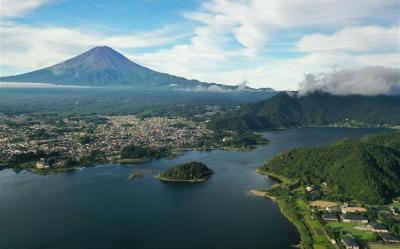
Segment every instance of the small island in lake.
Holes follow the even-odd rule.
[[[203,182],[207,180],[214,172],[210,169],[203,163],[193,161],[188,163],[176,165],[160,173],[157,178],[163,181],[174,182],[185,182],[194,183]]]

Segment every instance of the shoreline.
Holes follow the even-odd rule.
[[[170,160],[180,156],[186,152],[199,151],[208,151],[210,152],[215,150],[228,151],[232,151],[245,152],[255,150],[258,146],[267,145],[269,143],[255,144],[253,148],[248,148],[226,147],[228,146],[220,147],[212,147],[208,148],[198,147],[188,148],[188,147],[176,149],[172,149],[170,154],[164,156],[159,158],[146,158],[124,159],[115,159],[115,158],[93,162],[87,163],[78,164],[70,167],[47,168],[41,169],[34,167],[21,167],[17,165],[13,165],[9,163],[5,163],[1,165],[0,170],[11,169],[17,172],[25,170],[29,171],[32,173],[40,175],[47,175],[60,173],[64,172],[73,171],[79,169],[92,167],[98,164],[104,163],[119,164],[126,165],[130,165],[134,166],[143,163],[149,162],[153,160],[157,160],[162,159]],[[34,161],[28,163],[33,165]]]
[[[306,235],[301,232],[303,229],[300,228],[300,226],[296,220],[292,218],[284,207],[283,201],[279,199],[279,197],[271,195],[267,191],[271,189],[282,184],[288,183],[290,181],[288,178],[269,172],[261,170],[263,169],[257,168],[256,170],[259,174],[270,177],[272,179],[276,181],[278,183],[273,184],[270,188],[265,190],[259,189],[251,189],[250,192],[254,195],[256,196],[265,198],[270,200],[277,205],[282,216],[293,225],[295,226],[300,238],[299,244],[295,245],[293,245],[293,247],[298,248],[302,248],[303,237],[309,235]]]
[[[343,128],[356,129],[383,129],[400,130],[400,126],[379,126],[381,127],[375,126],[344,126],[326,125],[322,125],[318,126],[301,126],[285,127],[281,127],[269,128],[261,129],[249,130],[257,133],[261,133],[271,131],[276,131],[293,129],[312,128],[335,128],[339,129]]]
[[[181,156],[184,152],[199,151],[212,151],[217,150],[226,151],[247,152],[256,149],[260,146],[268,145],[270,141],[264,143],[260,143],[253,145],[253,147],[246,148],[238,147],[221,146],[219,147],[211,147],[207,148],[203,147],[186,147],[174,149],[171,150],[171,154],[158,158],[147,158],[125,159],[115,159],[115,158],[93,162],[87,163],[78,164],[70,167],[50,168],[46,169],[39,169],[35,167],[22,167],[8,163],[1,163],[0,170],[7,169],[11,169],[17,172],[24,170],[30,171],[31,173],[43,175],[55,174],[74,170],[79,169],[91,167],[97,164],[106,163],[130,165],[135,165],[160,159],[165,159],[169,160]],[[272,131],[277,130],[298,129],[305,128],[334,128],[339,129],[343,128],[360,129],[385,129],[400,130],[400,126],[396,126],[378,127],[374,126],[366,127],[339,127],[327,125],[325,126],[310,126],[288,127],[282,127],[270,129],[256,130],[252,131],[260,135],[264,132]],[[288,179],[282,176],[275,175],[275,174],[263,171],[257,168],[257,172],[263,175],[267,175],[268,176],[279,183],[287,181]],[[34,162],[26,162],[31,164]]]
[[[272,186],[271,188],[277,184],[284,183],[286,183],[290,181],[289,179],[283,176],[279,175],[269,172],[265,171],[260,168],[258,168],[257,167],[256,172],[262,175],[267,176],[277,182],[277,183]]]
[[[167,182],[184,183],[200,183],[204,182],[210,178],[212,176],[209,176],[205,178],[190,180],[178,180],[167,178],[161,177],[160,175],[157,175],[153,177],[161,181]]]

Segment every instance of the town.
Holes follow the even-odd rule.
[[[189,148],[200,147],[199,142],[203,142],[212,137],[213,132],[205,127],[205,122],[195,122],[180,118],[155,117],[140,119],[132,115],[118,116],[102,116],[98,115],[79,117],[62,117],[47,115],[31,115],[23,114],[11,116],[0,115],[0,134],[1,162],[3,167],[13,164],[25,167],[33,167],[39,169],[68,167],[79,163],[101,161],[108,161],[118,158],[121,151],[125,146],[132,145],[155,149],[162,148]]]
[[[242,134],[235,132],[229,132],[218,133],[206,127],[207,119],[216,111],[212,108],[206,113],[195,115],[196,121],[181,117],[152,117],[140,118],[133,115],[114,116],[98,115],[70,116],[66,117],[48,114],[41,114],[0,115],[0,167],[4,168],[25,169],[33,169],[39,173],[45,173],[55,169],[67,169],[102,162],[139,162],[163,156],[172,156],[188,149],[206,150],[211,149],[249,149],[258,144],[262,144],[268,141],[260,135],[249,132]],[[124,149],[133,146],[151,152],[135,158],[126,157],[129,153],[125,153],[125,157],[121,158],[121,153]]]

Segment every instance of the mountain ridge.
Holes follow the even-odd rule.
[[[207,83],[196,80],[191,80],[181,77],[155,71],[140,65],[130,60],[120,53],[107,46],[99,46],[91,49],[79,55],[57,64],[41,69],[19,75],[0,77],[0,81],[5,82],[18,82],[45,83],[63,85],[92,86],[125,86],[148,87],[165,87],[182,89],[205,90],[211,90],[215,91],[222,90],[256,90],[252,88],[240,86],[231,86],[213,83]]]
[[[295,148],[274,157],[263,166],[261,170],[281,175],[293,179],[299,180],[301,184],[310,185],[315,184],[320,185],[325,182],[334,194],[330,197],[345,201],[356,199],[371,204],[387,204],[394,198],[400,196],[400,132],[391,132],[374,135],[369,135],[359,139],[346,138],[333,144],[319,147],[303,148]]]
[[[234,111],[215,117],[208,125],[211,129],[252,130],[287,128],[301,126],[320,126],[352,122],[360,124],[381,125],[400,125],[400,95],[387,95],[367,96],[355,95],[341,96],[318,92],[313,93],[306,95],[299,95],[295,93],[282,92],[266,100],[244,106],[238,110]]]

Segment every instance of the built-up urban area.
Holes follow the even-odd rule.
[[[203,148],[210,145],[206,142],[214,139],[212,131],[206,128],[205,122],[195,122],[182,118],[153,117],[141,119],[131,115],[119,116],[102,116],[98,115],[78,117],[62,117],[47,115],[30,115],[22,114],[12,116],[0,115],[0,155],[2,166],[7,167],[11,164],[15,167],[44,169],[53,167],[60,168],[86,163],[117,160],[120,156],[121,150],[128,145],[137,146],[148,149],[158,149],[162,148],[173,149],[193,148],[198,147]]]

